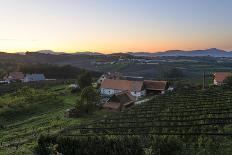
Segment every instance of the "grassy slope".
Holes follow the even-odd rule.
[[[0,142],[2,142],[3,147],[0,147],[0,154],[32,154],[34,147],[36,144],[36,140],[40,134],[45,133],[43,134],[50,133],[54,133],[58,132],[63,128],[77,124],[83,121],[88,121],[94,119],[99,115],[102,115],[102,112],[98,112],[91,116],[81,118],[77,119],[69,119],[64,117],[64,111],[68,108],[73,107],[78,96],[76,95],[68,94],[60,97],[64,99],[63,103],[58,106],[49,107],[45,110],[43,106],[43,113],[36,114],[32,115],[26,119],[17,121],[9,125],[5,128],[0,130]],[[60,89],[57,86],[51,89]]]

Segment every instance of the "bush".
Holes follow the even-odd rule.
[[[100,136],[88,137],[63,137],[45,136],[41,136],[38,141],[38,153],[42,155],[48,155],[52,152],[54,152],[54,148],[55,148],[57,152],[55,153],[61,153],[64,155],[117,155],[121,154],[126,155],[139,155],[143,154],[143,150],[139,140],[138,137],[132,137],[122,136],[116,137],[108,136],[104,136],[98,137]]]
[[[182,141],[181,141],[177,138],[173,136],[155,136],[157,137],[153,137],[152,144],[151,149],[152,147],[152,154],[157,155],[174,155],[179,154],[182,150],[183,146]]]
[[[90,86],[85,88],[84,88],[81,93],[80,98],[81,99],[77,101],[77,105],[76,108],[80,111],[87,114],[91,113],[95,110],[96,106],[100,101],[100,97],[98,93],[95,89]]]

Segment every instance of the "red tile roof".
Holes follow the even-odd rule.
[[[232,76],[232,73],[228,72],[216,72],[218,73],[214,73],[214,78],[217,82],[222,83],[223,83],[223,82],[227,77]]]
[[[108,108],[114,110],[121,110],[122,106],[128,106],[133,105],[133,104],[135,100],[135,99],[131,94],[129,91],[124,91],[113,95],[103,106],[103,108]]]
[[[136,81],[122,80],[118,80],[106,79],[102,82],[101,87],[102,88],[109,89],[113,89],[125,91],[127,90],[130,91],[141,91],[143,88],[143,82],[141,81]]]
[[[145,80],[144,83],[145,89],[150,90],[161,90],[161,91],[165,90],[167,85],[167,81],[157,81],[149,80]]]
[[[21,72],[11,72],[10,74],[9,72],[8,79],[13,80],[22,80],[24,78],[24,74]]]

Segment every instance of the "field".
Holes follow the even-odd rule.
[[[34,149],[37,143],[37,138],[42,134],[54,134],[60,132],[64,128],[69,126],[76,125],[83,121],[86,122],[104,114],[104,111],[99,111],[91,115],[76,119],[68,118],[64,117],[65,110],[71,107],[74,107],[79,96],[78,94],[71,94],[69,88],[68,90],[67,85],[58,84],[56,85],[52,85],[49,87],[44,87],[39,89],[35,89],[30,87],[20,89],[15,93],[10,93],[0,96],[0,125],[1,123],[0,132],[0,154],[4,155],[9,154],[33,154]]]
[[[109,55],[100,55],[96,56],[82,55],[49,55],[38,53],[29,53],[25,55],[18,55],[10,54],[0,55],[0,79],[5,74],[12,71],[18,66],[22,72],[31,73],[35,72],[44,73],[47,78],[66,79],[75,78],[84,69],[91,70],[92,75],[97,78],[103,73],[108,72],[112,72],[116,71],[121,73],[126,76],[141,76],[147,79],[155,79],[172,81],[185,80],[189,82],[195,80],[194,84],[201,84],[202,76],[204,71],[208,75],[212,75],[213,72],[232,71],[232,63],[231,58],[202,57],[134,57],[121,54],[117,56]],[[99,60],[103,60],[108,61],[113,63],[101,64],[95,64]],[[140,59],[145,60],[152,61],[148,63],[145,62],[141,63]],[[119,59],[124,59],[124,61],[120,61]],[[63,66],[68,65],[70,66]]]
[[[156,152],[158,150],[164,154],[222,154],[231,154],[232,134],[232,92],[214,89],[210,89],[212,90],[183,92],[159,96],[147,103],[135,106],[131,109],[120,113],[116,113],[106,118],[101,119],[88,124],[83,124],[64,129],[60,132],[62,136],[71,140],[76,139],[77,142],[84,141],[83,137],[89,137],[89,145],[86,144],[89,149],[98,152],[104,151],[100,147],[97,149],[90,143],[95,143],[96,138],[99,139],[99,143],[107,144],[107,140],[103,138],[104,142],[98,137],[108,137],[110,142],[112,135],[115,139],[115,141],[129,135],[132,139],[136,136],[143,141],[136,147],[141,147],[143,150]],[[71,143],[67,144],[69,140],[66,139],[66,143],[58,142],[63,147],[57,149],[65,152],[67,148],[72,150],[81,152],[85,148],[73,148]],[[103,148],[108,151],[113,148]],[[90,151],[86,154],[93,154],[95,153]],[[114,151],[117,151],[117,144]],[[129,144],[127,149],[131,149]],[[173,149],[177,146],[178,150]]]

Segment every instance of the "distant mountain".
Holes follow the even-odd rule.
[[[65,54],[65,52],[57,52],[50,50],[39,50],[41,51],[36,51],[34,52],[45,54],[49,54],[56,55]]]
[[[104,54],[97,52],[88,52],[90,51],[84,52],[69,53],[61,52],[57,52],[50,50],[43,50],[32,52],[18,52],[17,54],[23,55],[31,53],[35,53],[53,55],[57,55],[55,56],[62,55],[70,55],[70,56],[74,55],[76,56],[80,55],[93,56],[104,56],[104,55],[116,58],[116,57],[121,58],[132,58],[133,56],[140,57],[162,57],[169,56],[176,57],[180,56],[193,57],[200,57],[204,56],[219,57],[232,57],[232,51],[225,51],[220,49],[214,48],[210,48],[212,49],[200,50],[185,51],[183,50],[172,50],[161,52],[152,53],[146,52],[136,52],[120,53]]]
[[[88,52],[77,52],[72,54],[75,55],[86,55],[95,56],[100,55],[104,55],[104,54],[97,52],[90,52],[86,51]]]
[[[108,54],[108,56],[116,58],[133,58],[134,56],[129,53],[111,53],[113,54]]]
[[[232,52],[230,52],[222,50],[215,48],[210,48],[212,49],[200,50],[187,51],[177,50],[171,50],[163,52],[151,53],[142,52],[134,53],[129,53],[132,55],[137,56],[152,57],[156,57],[173,56],[175,57],[180,56],[192,57],[203,56],[220,57],[232,57]]]
[[[59,52],[54,51],[50,50],[38,50],[40,51],[28,52],[16,52],[21,55],[25,55],[27,53],[38,53],[43,54],[58,55],[68,54],[73,55],[87,55],[91,56],[100,55],[104,55],[102,53],[94,52],[79,52],[73,53]]]

